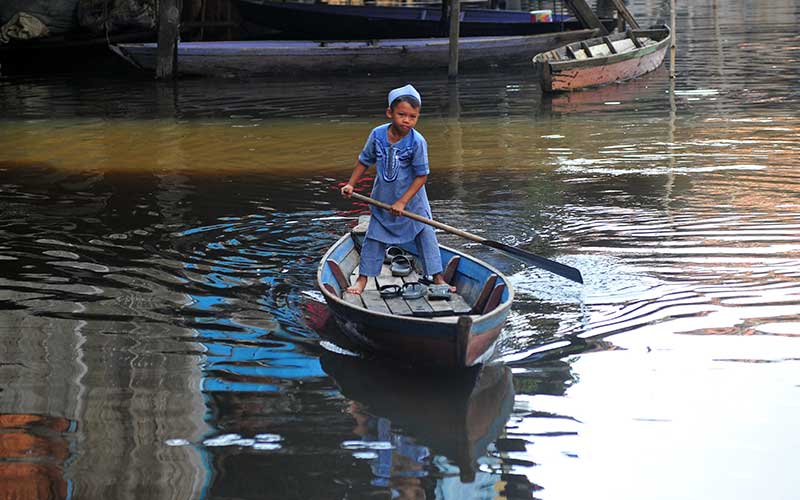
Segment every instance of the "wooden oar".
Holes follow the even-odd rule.
[[[511,254],[533,265],[579,283],[583,283],[582,275],[578,269],[566,265],[502,243],[484,238],[437,221],[404,210],[401,215],[440,229],[444,231]],[[353,191],[352,198],[391,211],[391,206]]]

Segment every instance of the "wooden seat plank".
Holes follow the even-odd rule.
[[[627,33],[628,38],[632,41],[637,48],[639,48],[644,47],[642,43],[632,31],[628,30]]]
[[[607,36],[603,36],[602,39],[608,48],[611,54],[617,54],[617,51],[615,47],[611,41]]]
[[[565,48],[565,52],[568,58],[571,59],[576,59],[578,58],[576,54],[573,49],[569,46],[566,46]]]
[[[341,289],[343,290],[349,286],[349,282],[342,271],[339,265],[336,261],[328,259],[327,264]]]
[[[443,272],[443,278],[446,282],[450,283],[455,275],[457,269],[461,259],[460,255],[454,255],[448,262]]]
[[[501,298],[502,294],[505,290],[506,286],[502,282],[493,289],[481,312],[482,314],[486,314],[494,309],[499,305]]]
[[[476,314],[481,314],[490,295],[495,286],[497,279],[497,275],[493,273],[486,278],[480,293],[471,311]]]

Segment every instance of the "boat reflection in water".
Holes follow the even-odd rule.
[[[494,491],[499,475],[479,471],[479,464],[491,460],[486,451],[501,435],[510,416],[514,401],[514,388],[510,369],[500,363],[456,371],[433,371],[390,364],[384,361],[368,360],[327,352],[321,356],[321,366],[336,382],[344,396],[351,400],[347,410],[355,421],[354,432],[361,440],[345,441],[342,446],[352,451],[355,457],[369,460],[373,475],[372,485],[389,488],[400,498],[432,497],[428,495],[422,496],[427,489],[435,489],[435,498],[465,498],[465,490]]]

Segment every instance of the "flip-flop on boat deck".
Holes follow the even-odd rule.
[[[414,363],[451,366],[471,366],[482,362],[490,357],[513,300],[513,291],[507,278],[487,263],[442,245],[440,250],[445,267],[444,278],[457,289],[446,298],[435,298],[436,294],[417,296],[414,284],[423,280],[416,269],[406,276],[393,276],[390,264],[385,264],[379,276],[369,279],[367,286],[360,295],[345,291],[358,277],[359,248],[368,224],[364,221],[334,244],[323,257],[317,272],[318,284],[343,333],[349,341],[364,349]],[[404,247],[407,253],[413,255],[415,247]]]

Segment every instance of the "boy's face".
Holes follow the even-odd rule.
[[[390,118],[392,122],[392,126],[404,137],[417,123],[420,113],[419,107],[416,109],[406,102],[400,102],[393,108],[387,108],[386,113],[387,118]]]

